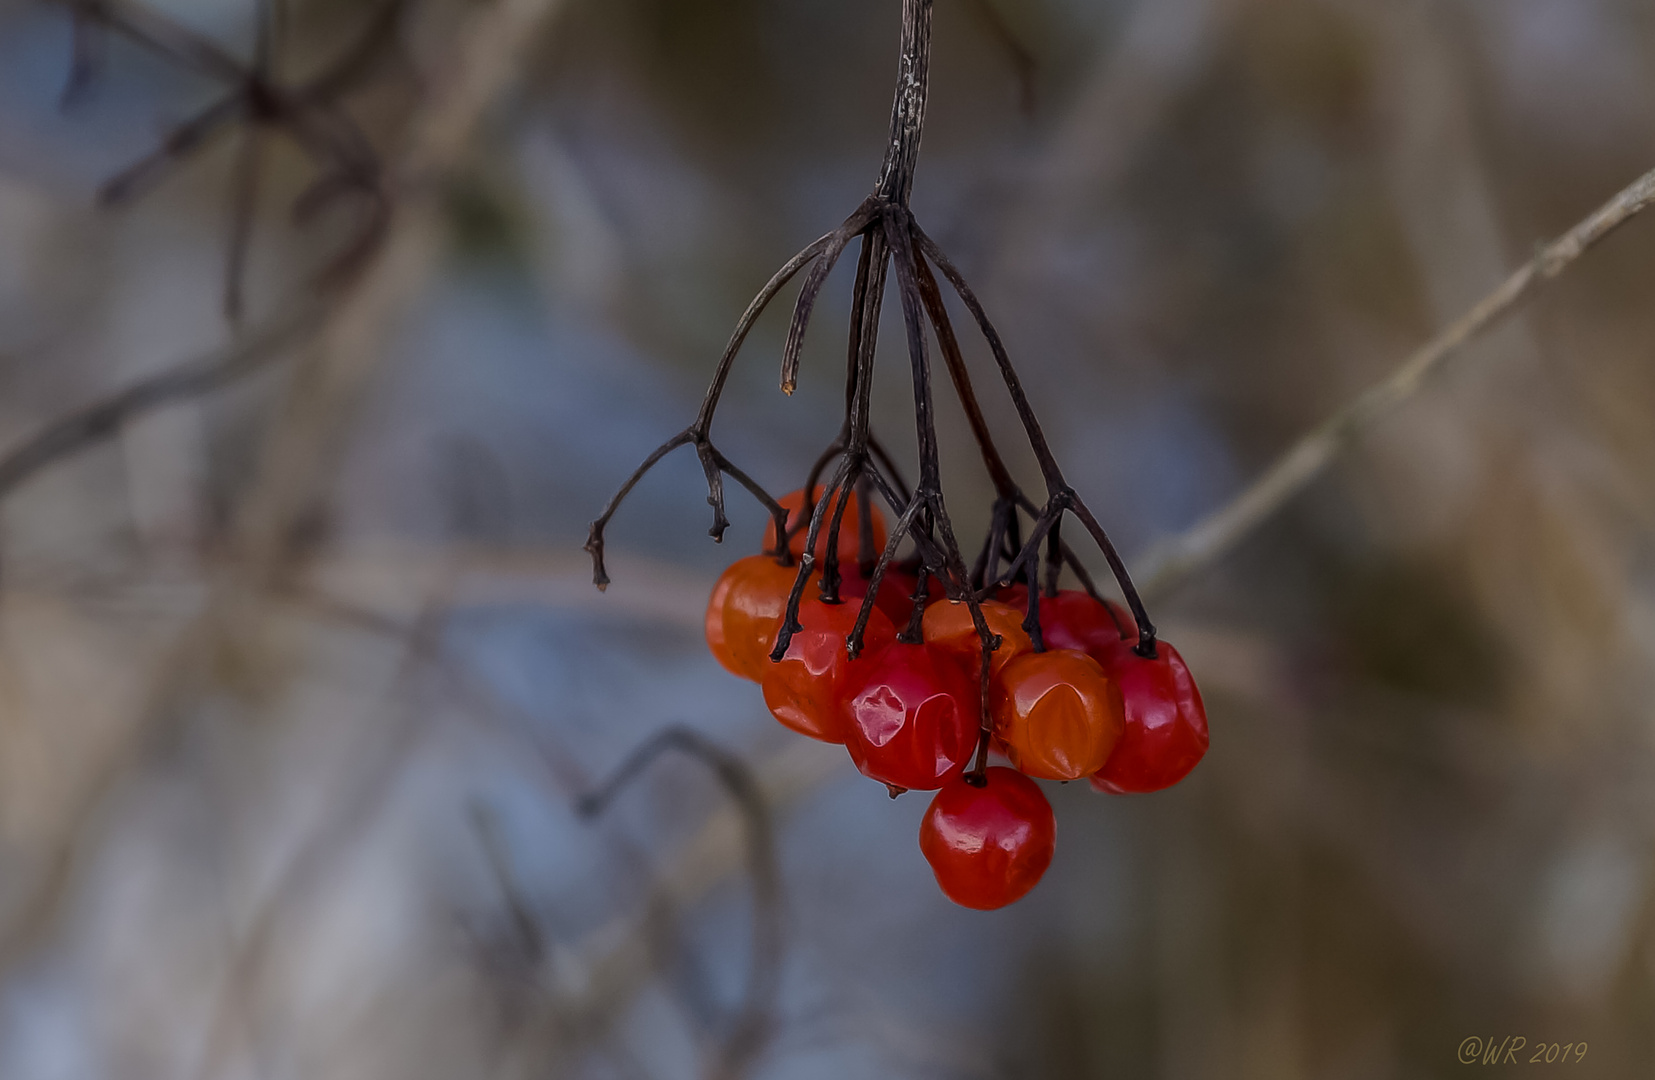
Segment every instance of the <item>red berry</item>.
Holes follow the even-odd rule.
[[[976,750],[980,728],[980,684],[952,655],[933,646],[898,642],[883,651],[847,683],[844,704],[846,746],[859,769],[869,777],[900,788],[934,790],[962,770]]]
[[[992,686],[991,711],[998,746],[1016,768],[1029,776],[1064,781],[1083,778],[1103,768],[1121,735],[1124,721],[1121,690],[1094,658],[1075,650],[1061,649],[1021,655],[1005,667]]]
[[[881,580],[875,603],[878,609],[886,615],[898,629],[905,628],[912,614],[913,602],[911,598],[917,584],[914,577],[889,568]],[[840,595],[847,600],[859,605],[866,594],[869,582],[859,571],[854,564],[842,564]]]
[[[1120,644],[1101,657],[1105,670],[1121,687],[1125,712],[1125,727],[1115,750],[1091,782],[1095,789],[1114,794],[1146,793],[1161,790],[1178,782],[1202,759],[1209,745],[1208,724],[1200,694],[1179,653],[1165,641],[1156,641],[1157,658],[1140,657],[1133,649]]]
[[[780,722],[798,732],[828,742],[845,742],[843,698],[848,681],[855,681],[895,639],[895,627],[876,607],[871,613],[864,635],[864,649],[856,661],[849,660],[846,638],[858,618],[858,603],[826,604],[818,597],[807,596],[800,604],[799,621],[803,628],[793,635],[783,659],[773,663],[766,660],[761,685],[766,705]]]
[[[853,492],[847,503],[841,522],[837,546],[838,558],[842,566],[856,566],[860,557],[860,512],[858,500]],[[778,503],[789,511],[788,526],[790,532],[795,526],[804,525],[790,537],[789,547],[794,558],[802,558],[810,519],[803,515],[804,493],[801,489],[778,498]],[[870,502],[873,542],[872,554],[875,558],[881,553],[887,542],[887,531],[884,518],[878,507]],[[825,512],[815,551],[818,562],[826,557],[828,531],[834,507],[830,504]],[[767,523],[762,550],[774,551],[776,544],[775,522],[773,518]],[[818,485],[811,512],[826,494],[826,489]]]
[[[917,588],[918,580],[918,571],[893,566],[887,570],[887,575],[898,579],[906,595],[911,599]],[[945,598],[946,594],[944,586],[935,575],[928,572],[926,578],[926,604],[934,603]]]
[[[1094,654],[1123,640],[1134,644],[1137,638],[1136,623],[1125,609],[1111,601],[1094,599],[1083,590],[1061,590],[1054,596],[1041,595],[1038,607],[1044,646],[1053,649],[1074,649]],[[997,590],[996,599],[1027,614],[1027,585],[1017,583]]]
[[[923,619],[922,634],[927,643],[955,654],[973,673],[980,672],[981,658],[981,641],[967,602],[944,601],[933,604],[926,609]],[[1015,657],[1032,649],[1032,641],[1022,628],[1023,614],[1010,606],[994,601],[985,601],[980,605],[985,621],[992,632],[1001,636],[1002,642],[992,655],[990,666],[991,675],[998,672]]]
[[[944,894],[959,905],[984,911],[1003,907],[1021,898],[1037,884],[1052,860],[1055,843],[1055,818],[1047,800],[1036,783],[1012,769],[996,766],[986,770],[984,787],[975,787],[959,777],[948,782],[933,799],[920,826],[920,846]]]
[[[757,682],[769,665],[768,656],[798,568],[781,566],[768,556],[755,555],[741,558],[728,567],[715,586],[705,619],[706,637],[714,655],[729,671]]]

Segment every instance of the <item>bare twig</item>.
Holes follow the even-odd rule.
[[[594,584],[602,591],[610,582],[604,559],[606,526],[635,485],[668,453],[684,445],[694,445],[707,467],[712,449],[709,430],[729,372],[754,323],[779,291],[800,269],[829,249],[846,225],[803,248],[776,272],[757,295],[740,318],[720,360],[695,420],[685,429],[654,450],[613,495],[597,519],[591,523],[585,550],[592,556]],[[719,542],[728,523],[724,515],[720,471],[715,468],[707,468],[708,500],[714,511],[714,523],[708,534]],[[754,492],[772,514],[779,538],[786,535],[787,512],[763,490]],[[785,540],[778,540],[778,555],[785,556],[787,549]]]
[[[238,325],[243,307],[243,279],[259,189],[261,149],[266,131],[283,131],[310,157],[322,176],[322,188],[330,195],[356,191],[378,201],[384,194],[378,155],[355,121],[341,108],[337,99],[374,66],[376,57],[394,37],[390,30],[405,0],[385,0],[361,32],[322,73],[309,81],[287,86],[275,78],[275,49],[281,6],[274,0],[260,0],[256,5],[257,30],[253,58],[246,65],[201,34],[133,0],[62,0],[69,8],[76,30],[73,66],[65,95],[81,94],[97,63],[90,45],[101,28],[118,32],[176,64],[224,84],[219,96],[209,106],[165,135],[156,148],[101,185],[99,199],[106,205],[127,202],[147,192],[187,158],[237,127],[246,129],[231,183],[231,207],[223,300],[225,316]],[[349,266],[359,246],[379,239],[381,222],[376,214],[360,225],[358,237],[318,276],[320,285]],[[301,197],[296,218],[301,221],[312,214],[314,198],[308,193]]]
[[[596,817],[656,759],[669,750],[684,753],[709,766],[739,808],[744,827],[746,856],[754,894],[754,940],[744,1001],[734,1017],[722,1049],[705,1074],[711,1079],[738,1075],[762,1047],[772,1025],[771,1011],[778,984],[784,947],[780,890],[770,809],[754,773],[742,759],[689,727],[669,727],[639,746],[600,787],[580,800],[576,807],[584,816]]]
[[[393,177],[395,195],[385,242],[377,247],[304,357],[265,452],[260,477],[239,518],[238,541],[250,580],[255,582],[279,568],[295,526],[309,510],[317,483],[330,466],[362,391],[384,353],[388,330],[424,284],[441,250],[440,182],[460,160],[483,113],[514,76],[519,61],[539,29],[560,5],[559,0],[503,0],[477,12],[413,127],[409,145]]]
[[[1655,202],[1655,172],[1647,172],[1537,254],[1459,318],[1402,362],[1387,378],[1369,388],[1299,439],[1245,490],[1184,533],[1158,542],[1145,559],[1144,590],[1164,595],[1221,558],[1307,486],[1363,428],[1414,396],[1463,346],[1510,313],[1540,285],[1559,276],[1595,244]]]
[[[175,366],[90,405],[60,417],[0,457],[0,500],[45,468],[115,435],[126,423],[163,406],[205,394],[251,374],[283,355],[283,349],[312,329],[325,309],[320,302],[308,301],[296,305],[264,327],[229,346]]]
[[[928,81],[933,0],[903,0],[902,33],[898,80],[890,125],[891,135],[876,191],[879,197],[906,205],[912,189],[928,97]]]

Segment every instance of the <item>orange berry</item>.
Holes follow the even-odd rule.
[[[925,642],[947,650],[966,660],[972,673],[980,673],[981,641],[967,603],[944,600],[927,606],[922,623],[922,631]],[[999,672],[1015,657],[1032,649],[1032,643],[1027,633],[1022,629],[1023,613],[1008,605],[995,601],[983,601],[980,608],[991,631],[1001,636],[1002,642],[992,655],[990,667],[991,676]]]
[[[718,579],[710,595],[704,618],[704,632],[710,650],[720,665],[733,674],[742,675],[727,644],[724,628],[724,605],[733,583],[732,568],[727,569]]]
[[[1076,650],[1061,649],[1020,655],[1002,669],[991,688],[991,713],[995,733],[1012,764],[1030,777],[1058,780],[1075,780],[1097,772],[1108,760],[1124,728],[1124,706],[1120,687],[1092,657]]]
[[[722,589],[724,597],[715,633],[712,611],[709,605],[707,637],[714,654],[734,674],[758,682],[770,664],[768,659],[798,568],[780,566],[769,556],[755,555],[739,559],[727,569],[714,590],[715,597]]]
[[[841,522],[837,548],[839,562],[846,567],[857,567],[860,556],[860,513],[858,500],[853,492],[847,503]],[[804,492],[800,489],[778,498],[779,504],[789,511],[788,526],[790,532],[795,526],[804,525],[791,537],[789,546],[794,559],[803,557],[810,518],[803,516]],[[873,541],[872,555],[877,558],[886,544],[888,536],[885,520],[878,507],[870,501]],[[826,557],[828,529],[834,506],[830,504],[825,512],[815,551],[818,563]],[[767,523],[762,550],[773,551],[776,545],[775,524],[773,518]],[[826,495],[826,489],[818,485],[811,512]]]

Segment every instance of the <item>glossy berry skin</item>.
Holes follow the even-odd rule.
[[[980,672],[982,644],[966,602],[941,601],[927,607],[923,618],[922,629],[924,641],[953,653],[974,672]],[[1022,629],[1023,613],[1005,604],[995,601],[983,601],[980,608],[991,631],[1001,636],[1001,644],[992,655],[990,665],[991,678],[1014,658],[1033,649],[1028,633]]]
[[[853,675],[847,686],[843,705],[845,743],[856,766],[868,777],[904,789],[933,790],[963,771],[976,750],[980,731],[980,684],[954,656],[934,646],[897,642],[879,654],[868,667]]]
[[[710,650],[718,663],[733,674],[742,675],[727,645],[724,630],[724,605],[733,584],[733,577],[728,568],[717,581],[710,595],[704,618],[704,632]]]
[[[1122,691],[1095,659],[1080,651],[1063,649],[1022,655],[1007,665],[992,685],[991,709],[997,745],[1016,768],[1029,776],[1062,781],[1081,779],[1103,768],[1120,739],[1124,724]]]
[[[918,585],[917,574],[890,566],[882,579],[876,602],[901,632],[906,628],[912,616],[914,604],[913,597]],[[845,592],[848,596],[853,588],[859,596],[866,593],[866,582],[853,567],[845,573]],[[944,599],[945,594],[943,588],[936,578],[928,575],[925,605]]]
[[[706,622],[707,639],[715,657],[734,674],[758,682],[771,664],[768,658],[797,572],[797,567],[783,567],[766,555],[753,555],[738,560],[729,567],[714,588],[713,597],[723,593],[723,601],[716,620],[710,602]]]
[[[985,786],[976,788],[961,778],[952,779],[936,794],[922,821],[919,844],[944,894],[957,904],[979,910],[991,910],[1009,905],[1028,893],[1037,884],[1052,860],[1055,846],[1055,821],[1052,809],[1037,784],[1011,768],[991,767],[985,771]]]
[[[880,583],[880,587],[875,600],[876,607],[888,617],[899,631],[907,626],[913,607],[912,595],[916,586],[915,578],[888,568]],[[866,594],[869,582],[860,573],[855,564],[841,564],[841,576],[840,596],[849,602],[859,605]]]
[[[799,621],[803,629],[793,635],[784,658],[776,662],[765,661],[766,668],[760,681],[766,704],[782,725],[821,741],[840,743],[845,741],[843,702],[847,684],[857,679],[894,642],[895,630],[890,621],[875,607],[864,632],[864,648],[856,661],[850,660],[845,639],[856,623],[859,605],[853,602],[828,604],[807,595],[800,605]]]
[[[1038,609],[1044,644],[1049,649],[1074,649],[1093,654],[1121,642],[1136,643],[1137,625],[1128,611],[1112,601],[1098,601],[1082,590],[1061,590],[1054,596],[1041,595]],[[1017,609],[1027,618],[1027,587],[1020,583],[1005,587],[996,593],[996,599]]]
[[[841,568],[858,566],[860,557],[860,510],[858,500],[853,492],[847,503],[841,522],[837,548]],[[778,503],[789,511],[788,526],[790,532],[795,526],[804,525],[790,539],[789,546],[794,558],[802,558],[810,519],[803,515],[804,492],[801,488],[777,499]],[[872,554],[876,559],[886,544],[888,536],[884,517],[877,506],[870,502],[873,544]],[[827,536],[834,505],[828,505],[815,548],[819,567],[827,552]],[[776,544],[775,524],[773,517],[767,524],[763,542],[764,551],[774,551]],[[811,512],[826,494],[825,488],[818,485]]]
[[[1121,687],[1125,710],[1125,729],[1115,750],[1091,782],[1094,789],[1113,794],[1149,793],[1169,787],[1184,777],[1202,759],[1209,745],[1208,724],[1200,694],[1178,651],[1164,641],[1156,641],[1157,658],[1139,657],[1131,648],[1119,646],[1103,657],[1105,669]]]

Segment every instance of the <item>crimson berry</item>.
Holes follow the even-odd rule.
[[[938,788],[964,768],[976,749],[980,730],[980,693],[978,681],[950,652],[931,645],[895,642],[849,679],[844,700],[845,742],[854,762],[865,775],[898,788],[928,790]]]
[[[715,599],[722,593],[723,601],[716,618],[710,601],[706,619],[706,636],[713,653],[725,667],[741,677],[759,681],[770,664],[768,659],[798,568],[781,566],[770,556],[752,555],[738,560],[725,570],[712,592]]]
[[[1125,711],[1125,727],[1115,750],[1091,782],[1095,789],[1112,794],[1146,793],[1161,790],[1178,782],[1202,759],[1209,745],[1208,724],[1200,694],[1179,653],[1165,641],[1156,641],[1157,657],[1144,658],[1130,648],[1120,644],[1101,657],[1105,670],[1120,685]]]
[[[912,613],[913,605],[912,596],[918,582],[914,577],[889,568],[881,580],[875,600],[876,608],[885,614],[898,629],[906,627]],[[840,596],[859,605],[867,592],[869,580],[861,575],[855,564],[841,564]]]
[[[882,579],[875,602],[900,630],[907,626],[912,616],[914,604],[913,598],[918,586],[917,574],[893,566],[888,567]],[[845,573],[842,591],[846,596],[861,596],[866,594],[866,580],[852,567],[847,569],[842,566]],[[935,577],[928,574],[924,604],[928,605],[943,598],[945,594],[941,585]]]
[[[1060,649],[1021,655],[1004,668],[992,686],[991,710],[998,746],[1016,768],[1029,776],[1064,781],[1085,777],[1105,767],[1124,727],[1122,691],[1093,657],[1076,650]]]
[[[967,603],[950,601],[934,603],[925,610],[921,631],[926,642],[955,654],[974,672],[980,671],[981,657],[981,641]],[[998,672],[1015,657],[1032,649],[1032,642],[1021,626],[1024,614],[1005,604],[995,601],[983,601],[980,606],[989,629],[1003,639],[992,655],[990,665],[991,676]]]
[[[859,604],[846,602],[831,605],[814,596],[802,600],[798,616],[802,629],[794,633],[782,660],[773,663],[766,661],[761,686],[766,704],[780,722],[798,732],[828,742],[841,743],[846,740],[842,702],[848,681],[853,681],[896,639],[893,625],[876,607],[871,613],[864,635],[864,650],[855,662],[849,658],[846,639],[857,621]]]
[[[856,566],[860,559],[860,514],[859,501],[853,492],[847,503],[841,522],[837,545],[838,559],[842,566]],[[802,558],[810,518],[803,513],[804,492],[801,488],[778,498],[778,503],[788,511],[788,531],[802,525],[790,538],[789,547],[794,558]],[[873,553],[876,557],[887,544],[887,531],[884,517],[877,506],[870,503],[873,544]],[[828,530],[834,508],[830,505],[825,512],[815,551],[818,563],[826,557]],[[774,551],[776,544],[775,521],[771,518],[766,527],[763,544],[764,551]],[[826,496],[825,487],[818,486],[811,510]]]
[[[1055,819],[1049,803],[1037,784],[1013,769],[997,766],[985,770],[983,787],[974,786],[961,776],[951,780],[935,795],[921,823],[920,846],[943,892],[957,904],[982,911],[1008,906],[1029,892],[1038,882],[1052,860],[1055,844]]]
[[[1138,627],[1128,611],[1111,601],[1095,599],[1083,590],[1061,590],[1054,596],[1041,595],[1038,608],[1044,646],[1054,649],[1074,649],[1094,654],[1123,640],[1135,644]],[[996,599],[1026,613],[1028,601],[1026,584],[1016,583],[997,590]]]

